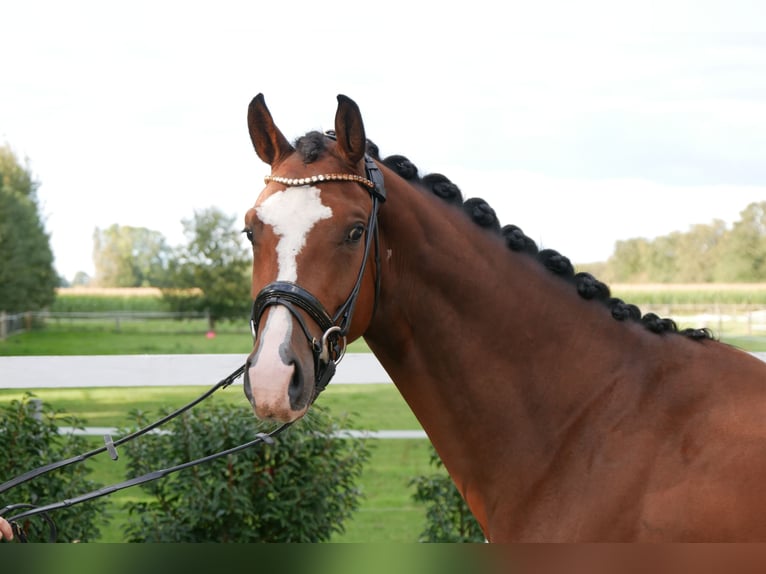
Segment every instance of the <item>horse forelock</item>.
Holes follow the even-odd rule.
[[[306,134],[295,141],[294,145],[296,152],[300,154],[304,163],[307,164],[318,160],[327,148],[327,138],[321,132],[315,131],[311,131]]]

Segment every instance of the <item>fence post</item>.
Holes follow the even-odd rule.
[[[7,336],[7,315],[5,311],[0,311],[0,340],[5,340]]]
[[[38,421],[42,420],[43,405],[43,401],[38,398],[34,398],[30,400],[31,414],[32,418]]]

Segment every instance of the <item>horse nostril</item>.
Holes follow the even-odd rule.
[[[288,395],[290,399],[291,405],[295,405],[299,404],[303,391],[304,382],[302,370],[297,362],[293,361],[289,365],[293,367],[293,374],[292,374],[288,389]]]
[[[244,373],[243,382],[243,387],[244,393],[249,402],[254,405],[254,401],[251,388],[249,370],[251,365],[248,360]]]

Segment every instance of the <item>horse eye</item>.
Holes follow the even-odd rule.
[[[248,241],[252,244],[254,240],[253,232],[252,229],[251,229],[246,228],[242,230],[242,233],[246,235]]]
[[[347,238],[347,242],[358,242],[362,237],[364,235],[365,229],[364,225],[360,224],[356,224],[349,232]]]

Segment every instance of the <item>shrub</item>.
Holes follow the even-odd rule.
[[[39,411],[32,394],[28,393],[20,400],[15,400],[0,408],[0,480],[5,481],[25,472],[56,461],[74,456],[88,450],[84,438],[72,434],[59,435],[57,421],[76,428],[82,428],[81,421],[71,416],[65,416],[62,411],[55,411],[43,402]],[[3,493],[3,503],[27,503],[39,506],[60,501],[93,491],[102,486],[86,478],[91,471],[85,462],[79,462],[37,477]],[[55,523],[59,542],[89,541],[99,537],[98,525],[106,522],[105,508],[107,503],[102,499],[92,501],[51,512],[49,516]],[[38,516],[26,520],[22,525],[30,541],[43,541],[48,539],[49,529],[44,519]],[[24,511],[20,509],[4,512],[6,518]]]
[[[440,471],[432,475],[415,477],[409,485],[415,486],[415,492],[412,497],[415,502],[424,503],[426,507],[426,526],[419,538],[419,542],[484,542],[485,538],[481,528],[451,479],[444,470],[442,462],[435,449],[431,447],[430,464]]]
[[[337,438],[332,434],[341,428],[323,413],[320,407],[314,406],[309,415],[276,437],[274,445],[261,444],[217,460],[184,470],[142,487],[154,500],[127,504],[130,515],[126,533],[130,542],[316,542],[329,540],[332,534],[343,532],[343,524],[358,506],[361,494],[354,484],[370,454],[364,441]],[[123,446],[131,474],[142,474],[159,468],[178,464],[239,445],[253,439],[256,433],[266,430],[257,420],[237,406],[220,405],[188,412],[173,421],[169,434],[148,436]],[[145,424],[143,413],[133,412],[137,425]]]

